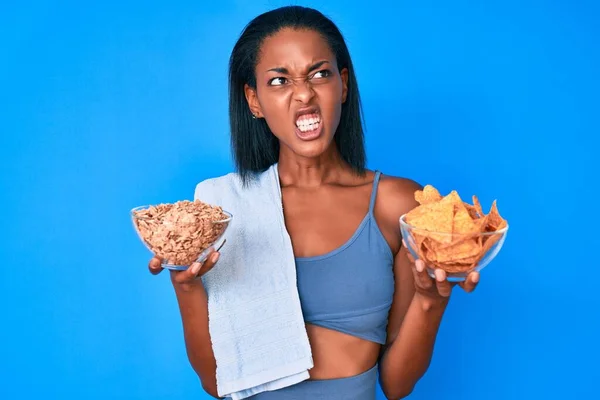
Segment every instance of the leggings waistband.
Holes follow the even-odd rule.
[[[377,364],[374,367],[360,374],[353,376],[344,378],[317,380],[306,380],[295,385],[270,392],[263,392],[249,398],[253,400],[299,400],[303,399],[352,400],[375,400],[377,377]]]

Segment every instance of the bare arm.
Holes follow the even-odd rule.
[[[435,280],[427,274],[424,263],[420,260],[414,262],[404,246],[399,246],[394,263],[395,289],[394,297],[389,316],[387,342],[382,352],[380,382],[387,399],[400,399],[409,395],[418,381],[426,372],[430,364],[438,331],[451,294],[452,286],[442,270],[435,270]],[[418,183],[409,180],[393,178],[387,180],[386,189],[381,208],[389,232],[393,231],[397,245],[402,241],[399,225],[399,216],[408,212],[418,205],[414,197],[414,192],[423,188]],[[474,290],[478,280],[478,273],[471,273],[467,281],[461,283],[461,287],[468,292]]]
[[[204,390],[213,397],[218,398],[216,382],[216,362],[212,348],[208,325],[208,305],[206,293],[202,284],[200,283],[197,289],[186,291],[174,285],[182,320],[185,344],[188,358],[193,368],[200,378]]]
[[[396,294],[390,315],[390,323],[388,329],[388,341],[381,360],[381,386],[388,399],[399,399],[409,395],[418,381],[426,372],[430,364],[436,338],[440,323],[447,304],[447,298],[435,300],[426,297],[415,291],[414,281],[410,261],[407,257],[405,248],[402,248],[396,257],[395,266],[397,280],[396,289]]]
[[[212,347],[208,324],[208,301],[205,289],[199,276],[209,271],[215,264],[211,257],[205,263],[200,270],[200,264],[193,264],[187,271],[171,271],[171,278],[176,295],[181,315],[185,342],[188,358],[192,367],[199,377],[204,390],[213,397],[218,398],[216,379],[216,363]],[[155,258],[150,263],[149,269],[153,273],[160,273],[160,260]]]

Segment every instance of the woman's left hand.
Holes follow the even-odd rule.
[[[409,252],[407,252],[409,258],[412,264],[412,269],[415,282],[416,291],[421,295],[434,299],[447,300],[451,293],[453,288],[457,284],[454,282],[448,282],[446,272],[441,269],[435,269],[434,273],[435,279],[430,277],[428,273],[424,261],[419,259],[415,260]],[[458,284],[464,291],[469,293],[474,291],[479,281],[479,272],[471,272],[464,281],[458,282]]]

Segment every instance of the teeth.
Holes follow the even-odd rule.
[[[302,127],[308,127],[308,126],[320,123],[320,119],[319,117],[313,118],[304,118],[300,117],[296,122],[296,124],[299,128]],[[314,129],[314,128],[315,127],[311,128]]]
[[[298,129],[303,132],[311,131],[317,129],[319,125],[319,122],[315,122],[315,123],[302,124],[298,124]]]

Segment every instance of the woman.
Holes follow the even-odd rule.
[[[314,360],[309,380],[287,388],[254,396],[256,400],[285,398],[300,399],[318,395],[323,398],[374,399],[377,370],[383,391],[390,400],[406,397],[428,368],[437,332],[452,289],[443,270],[435,270],[435,280],[429,277],[421,260],[412,263],[403,244],[398,222],[400,216],[415,207],[414,192],[422,187],[412,180],[384,175],[365,169],[365,155],[358,86],[348,50],[341,34],[333,23],[316,10],[299,7],[284,7],[259,16],[248,25],[233,49],[230,66],[230,114],[233,151],[238,172],[244,182],[278,162],[285,222],[293,244],[301,302],[306,313],[306,327]],[[195,264],[186,271],[171,273],[181,312],[189,358],[207,393],[217,398],[215,374],[216,364],[210,341],[206,294],[199,276],[209,272],[218,258],[217,252],[202,265]],[[343,286],[376,284],[369,295],[361,296],[341,290],[335,294],[336,308],[366,311],[338,327],[327,326],[327,321],[311,321],[310,316],[330,306],[319,291],[319,270],[336,271]],[[460,287],[469,292],[475,288],[479,276],[474,272]],[[160,259],[152,259],[148,266],[153,274],[160,273]]]

